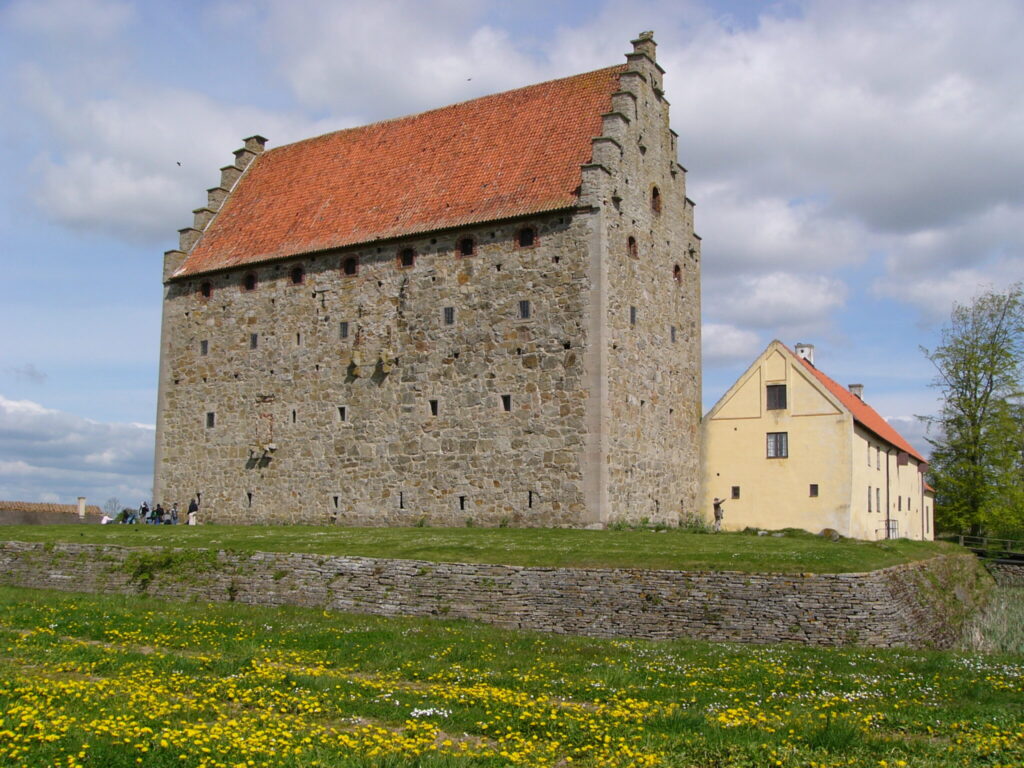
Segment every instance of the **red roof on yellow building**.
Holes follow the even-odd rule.
[[[602,132],[602,114],[608,112],[625,64],[501,93],[407,117],[331,133],[266,151],[253,161],[174,277],[193,275],[297,255],[488,221],[568,208],[577,205],[582,165],[591,160],[591,139]]]

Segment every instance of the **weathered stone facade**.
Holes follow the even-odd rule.
[[[581,173],[576,204],[569,208],[430,231],[314,253],[302,251],[228,269],[177,274],[246,172],[263,154],[263,138],[248,139],[190,228],[182,231],[181,250],[166,254],[154,501],[186,503],[198,495],[205,519],[223,522],[324,522],[407,525],[423,520],[435,525],[583,525],[644,518],[670,523],[696,510],[699,478],[700,360],[699,244],[665,100],[653,40],[648,34],[635,41]]]
[[[818,645],[949,647],[959,639],[962,626],[986,600],[993,582],[973,555],[945,556],[867,573],[843,574],[762,574],[625,569],[566,569],[323,556],[309,554],[220,552],[9,542],[0,547],[0,584],[102,593],[144,593],[173,600],[228,601],[265,605],[290,604],[388,616],[430,616],[478,620],[504,627],[606,637],[683,638],[750,643],[791,642]]]

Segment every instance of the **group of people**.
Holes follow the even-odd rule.
[[[178,503],[174,501],[168,510],[159,502],[151,509],[147,501],[143,501],[137,510],[125,509],[121,516],[119,522],[126,524],[176,525],[181,522]],[[184,522],[188,525],[197,525],[199,508],[197,499],[193,498],[188,507]],[[108,519],[103,522],[112,522]]]

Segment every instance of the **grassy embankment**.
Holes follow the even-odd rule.
[[[178,605],[142,598],[105,597],[0,589],[0,764],[36,766],[170,767],[372,766],[432,768],[470,766],[682,766],[904,768],[1024,764],[1024,657],[786,646],[749,647],[695,642],[613,641],[510,632],[468,623],[339,615],[293,608],[271,609],[237,605]]]
[[[237,551],[299,552],[320,554],[551,567],[594,567],[794,573],[864,572],[945,553],[965,551],[949,543],[898,540],[871,542],[846,539],[836,542],[802,532],[788,531],[782,538],[735,533],[705,534],[679,530],[599,530],[487,528],[363,528],[304,526],[167,526],[5,526],[0,531],[2,539],[31,542],[72,542],[126,546],[204,547]]]

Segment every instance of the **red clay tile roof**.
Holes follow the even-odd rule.
[[[601,114],[609,111],[625,64],[501,93],[407,117],[336,132],[266,151],[254,161],[174,277],[181,277],[284,257],[435,230],[571,207],[577,204],[581,165],[591,160],[591,138],[602,134]]]
[[[804,358],[799,358],[807,369],[850,411],[856,421],[880,438],[902,451],[906,452],[921,462],[928,463],[926,459],[919,453],[882,417],[872,408],[855,395],[816,368],[813,364]]]

